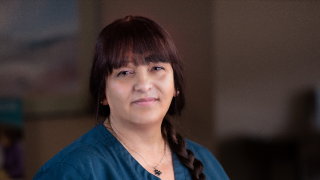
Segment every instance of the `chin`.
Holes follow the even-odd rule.
[[[135,117],[136,121],[134,121],[140,124],[155,124],[160,123],[161,125],[164,115],[163,116],[156,113],[150,113],[152,112],[148,113],[150,112],[147,113],[143,113],[141,116]]]

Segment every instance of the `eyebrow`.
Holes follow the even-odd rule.
[[[170,61],[168,60],[166,60],[166,58],[156,53],[152,52],[151,53],[149,52],[150,53],[138,54],[133,54],[125,56],[123,60],[121,60],[121,63],[120,63],[118,68],[114,68],[116,69],[120,68],[124,66],[128,66],[129,63],[132,63],[136,65],[147,65],[151,63],[161,62],[170,63]]]

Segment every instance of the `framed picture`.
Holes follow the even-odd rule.
[[[90,21],[96,17],[94,12],[95,5],[91,2],[85,2],[74,0],[53,0],[45,1],[39,0],[33,1],[13,0],[11,1],[1,1],[0,4],[2,14],[0,18],[0,87],[0,98],[14,97],[22,99],[24,113],[29,114],[60,113],[77,112],[85,110],[88,105],[88,87],[89,69],[93,53],[93,43],[96,35],[94,29],[99,27],[94,27],[96,21]]]

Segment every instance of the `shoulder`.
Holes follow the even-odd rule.
[[[209,150],[205,147],[190,140],[186,139],[185,138],[186,141],[187,149],[191,150],[196,158],[202,162],[204,169],[204,173],[208,179],[227,180],[229,180],[229,179],[221,165],[216,158],[211,152],[210,150]]]
[[[196,158],[202,161],[202,163],[218,163],[218,161],[215,157],[211,152],[210,150],[209,150],[205,147],[201,145],[190,140],[186,139],[185,142],[186,140],[187,149],[191,150]]]
[[[210,150],[203,146],[190,140],[186,139],[186,141],[187,149],[191,150],[196,158],[200,160],[204,159],[204,162],[208,162],[212,163],[213,162],[218,163],[218,161],[215,157],[211,152]]]
[[[60,162],[56,162],[49,167],[45,169],[45,168],[40,169],[34,177],[33,180],[50,180],[59,179],[63,180],[70,179],[80,179],[78,180],[84,179],[79,170],[77,169],[71,164]]]
[[[68,179],[67,176],[74,177],[70,179],[79,179],[75,177],[79,177],[81,179],[88,176],[89,173],[96,170],[98,168],[95,166],[102,166],[107,167],[106,163],[108,158],[110,157],[112,144],[114,143],[114,139],[106,132],[107,130],[102,126],[98,125],[92,129],[75,141],[63,149],[58,153],[51,159],[43,165],[34,178],[34,179]]]
[[[199,153],[200,155],[203,154],[212,154],[207,148],[199,144],[188,139],[185,139],[187,148],[188,149],[192,151],[194,152],[192,153]]]

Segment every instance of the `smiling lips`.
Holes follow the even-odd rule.
[[[157,98],[149,97],[147,98],[143,98],[133,101],[134,104],[146,106],[144,105],[150,105],[157,101],[158,99]]]

